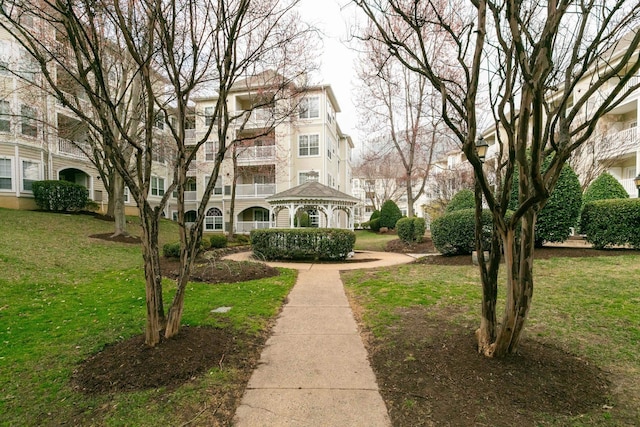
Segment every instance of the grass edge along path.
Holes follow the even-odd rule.
[[[144,276],[139,245],[118,244],[86,237],[110,231],[112,224],[86,215],[70,215],[0,209],[0,271],[0,363],[0,425],[58,425],[63,424],[126,425],[178,425],[198,417],[198,423],[213,425],[234,414],[215,414],[230,396],[238,397],[244,389],[248,375],[222,363],[171,391],[165,388],[133,392],[87,395],[74,391],[69,382],[72,373],[82,360],[110,344],[142,333],[144,324]],[[295,271],[283,270],[281,276],[241,283],[214,285],[190,282],[186,297],[183,325],[210,326],[241,332],[261,343],[295,281]],[[174,222],[162,221],[160,242],[173,241],[178,235]],[[233,307],[230,312],[221,314],[210,312],[220,306]],[[167,280],[164,285],[169,292],[165,301],[170,302],[173,281]],[[135,219],[131,219],[130,232],[139,235]],[[254,348],[251,357],[258,359],[260,350]]]
[[[640,256],[614,256],[583,259],[577,258],[556,258],[536,261],[534,298],[524,337],[573,355],[586,363],[599,367],[611,383],[611,396],[602,396],[606,404],[587,413],[572,416],[542,413],[535,413],[529,421],[533,425],[640,425],[640,289],[636,283],[640,273]],[[342,276],[352,305],[362,321],[370,352],[380,348],[403,347],[405,338],[395,335],[398,330],[408,326],[411,313],[424,312],[429,318],[443,319],[468,332],[469,347],[466,351],[472,352],[473,333],[480,319],[480,290],[476,266],[444,266],[413,264],[385,269],[342,272]],[[437,329],[425,329],[408,347],[423,348],[440,339]],[[380,382],[381,369],[415,362],[416,354],[399,354],[397,361],[386,360],[387,366],[374,366]],[[407,398],[398,411],[410,414],[417,405],[428,404],[426,400]],[[476,415],[490,423],[492,418],[485,413]],[[402,379],[394,386],[402,393]],[[417,367],[415,382],[425,380],[417,378],[421,369]],[[400,423],[401,413],[393,425],[409,425]],[[435,400],[444,400],[450,396],[437,396]],[[410,390],[405,388],[405,396],[410,396]],[[429,414],[430,408],[426,407],[424,413]]]

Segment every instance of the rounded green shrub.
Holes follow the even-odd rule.
[[[431,235],[435,248],[443,255],[450,256],[464,254],[471,254],[475,249],[475,209],[463,209],[446,214],[438,218],[431,223]],[[482,244],[483,250],[489,250],[491,245],[492,216],[489,210],[482,210],[482,217],[483,230],[482,235]]]
[[[585,235],[585,239],[599,249],[609,246],[622,245],[629,245],[640,250],[640,199],[609,199],[607,200],[598,200],[585,204],[581,217],[581,230]]]
[[[283,259],[316,260],[337,260],[346,258],[353,249],[356,237],[355,233],[350,230],[327,228],[308,228],[304,229],[255,229],[251,231],[250,235],[253,252],[257,257],[268,260]]]
[[[87,206],[88,200],[88,190],[84,186],[66,181],[51,180],[33,182],[32,188],[35,201],[39,208],[47,211],[64,212],[83,210]]]
[[[452,198],[447,205],[445,209],[445,214],[460,210],[467,209],[473,209],[475,206],[475,197],[474,192],[468,189],[463,189],[456,193]]]
[[[370,229],[374,232],[379,232],[381,227],[380,222],[380,218],[378,217],[373,219],[368,222],[369,226]]]
[[[383,204],[380,211],[380,227],[386,227],[389,229],[395,229],[397,221],[403,216],[399,208],[395,202],[391,200],[386,200]]]
[[[554,189],[542,210],[538,213],[535,228],[535,245],[540,248],[544,242],[563,242],[570,236],[572,227],[576,227],[582,204],[582,192],[579,180],[576,174],[569,165],[564,165]],[[509,209],[516,210],[518,206],[519,176],[516,168],[513,179]],[[549,159],[543,163],[543,169],[549,166]]]
[[[409,244],[422,241],[426,228],[426,224],[424,218],[417,218],[419,217],[410,218],[404,217],[399,220],[396,224],[397,233],[399,238],[404,242]]]
[[[209,239],[210,243],[210,247],[215,249],[219,248],[223,248],[227,246],[227,239],[226,235],[222,234],[212,234]]]
[[[181,247],[180,242],[176,242],[174,243],[168,243],[163,245],[163,255],[164,257],[173,258],[178,258],[180,257],[180,253]]]
[[[622,199],[629,198],[629,195],[622,185],[617,179],[607,172],[604,172],[590,184],[583,194],[583,205],[596,200],[617,199]]]

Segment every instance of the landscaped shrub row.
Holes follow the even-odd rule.
[[[83,209],[87,206],[88,198],[88,190],[84,186],[66,181],[50,180],[32,182],[32,188],[36,204],[41,209],[49,211],[62,212],[75,211]]]
[[[252,230],[250,235],[253,251],[255,255],[266,260],[285,259],[303,260],[307,259],[318,260],[332,260],[345,259],[348,253],[352,251],[354,246],[356,237],[354,231],[339,229],[265,229],[261,230]]]
[[[598,200],[586,204],[582,212],[581,221],[581,231],[586,235],[585,239],[589,242],[593,244],[595,248],[601,249],[607,246],[620,245],[625,245],[629,244],[635,248],[640,248],[640,199],[611,199],[609,200]]]
[[[214,234],[208,237],[206,235],[202,238],[200,246],[201,250],[218,249],[227,247],[227,237],[223,234]],[[173,243],[168,243],[163,246],[163,256],[168,257],[178,258],[180,255],[180,242],[175,242]]]
[[[416,217],[412,218],[403,217],[397,221],[396,226],[398,236],[403,242],[408,243],[421,242],[424,236],[426,228],[425,219]]]
[[[431,232],[433,244],[440,253],[447,256],[466,254],[471,254],[475,249],[475,209],[462,209],[444,215],[431,223]],[[483,226],[482,239],[482,244],[483,250],[489,250],[491,243],[492,217],[490,211],[486,209],[482,211],[482,222]]]

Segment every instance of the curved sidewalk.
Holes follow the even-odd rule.
[[[258,366],[251,377],[241,403],[235,414],[234,425],[240,427],[271,426],[390,426],[386,406],[379,393],[378,387],[340,278],[340,270],[381,267],[411,262],[414,258],[396,253],[358,252],[352,262],[338,264],[308,263],[268,263],[269,265],[299,269],[297,280],[265,346]],[[239,253],[226,258],[246,261],[250,253]]]

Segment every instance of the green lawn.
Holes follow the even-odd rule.
[[[640,421],[640,288],[638,280],[640,276],[640,256],[629,255],[591,258],[555,258],[548,260],[536,260],[534,269],[535,285],[533,304],[525,331],[525,335],[565,350],[599,366],[613,382],[614,398],[619,404],[607,411],[599,411],[573,418],[548,419],[541,415],[544,425],[630,425]],[[479,325],[481,293],[477,267],[465,266],[460,267],[412,264],[377,270],[356,270],[343,273],[343,279],[350,295],[364,308],[363,320],[370,331],[386,345],[393,346],[388,340],[407,307],[426,307],[430,313],[447,313],[447,318],[459,325]],[[503,308],[499,306],[498,315],[502,314]]]
[[[76,392],[69,386],[69,379],[76,365],[106,345],[142,333],[145,320],[144,274],[140,246],[114,243],[88,238],[90,234],[111,232],[112,224],[89,216],[42,213],[0,209],[0,390],[0,425],[59,425],[69,423],[103,425],[176,425],[184,422],[183,413],[206,406],[213,389],[224,390],[240,386],[236,371],[214,367],[205,375],[174,390],[153,390],[110,395],[88,396]],[[255,334],[262,333],[277,313],[295,280],[294,272],[286,270],[279,277],[232,284],[214,285],[191,283],[187,292],[183,324],[225,326]],[[177,240],[177,228],[173,222],[162,221],[160,243]],[[211,316],[210,310],[220,306],[234,306],[226,315]],[[170,303],[172,282],[167,280],[164,287],[169,291],[164,303]],[[139,229],[133,217],[130,232],[139,235]]]
[[[354,249],[356,250],[371,251],[384,251],[387,242],[398,238],[396,234],[389,233],[385,234],[381,234],[366,230],[356,230],[356,241]]]

